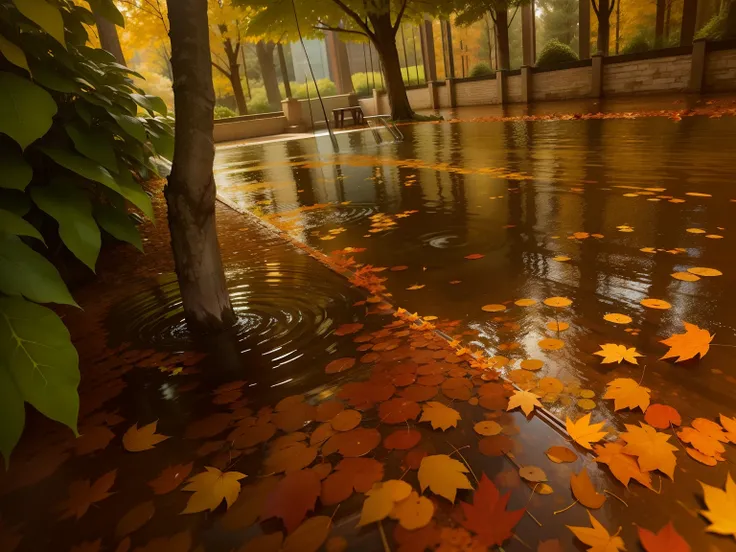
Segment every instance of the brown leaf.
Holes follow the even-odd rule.
[[[139,505],[132,509],[118,521],[115,532],[116,539],[122,538],[136,531],[145,525],[155,514],[155,507],[153,501],[148,501]]]
[[[321,499],[322,504],[327,506],[339,503],[350,497],[354,491],[364,493],[371,489],[374,483],[381,481],[384,474],[383,465],[374,459],[366,458],[345,458],[336,466],[334,471],[322,482]]]
[[[397,552],[425,552],[426,549],[433,550],[440,542],[440,531],[433,520],[428,525],[420,529],[410,531],[397,524],[393,534],[394,538],[399,545]]]
[[[230,425],[232,418],[231,414],[219,413],[215,413],[201,420],[194,422],[187,427],[184,434],[184,438],[189,439],[203,439],[213,437],[221,433]]]
[[[642,527],[638,527],[638,532],[641,543],[646,552],[690,552],[691,548],[683,538],[675,529],[671,521],[656,534]]]
[[[337,400],[330,400],[319,404],[316,409],[315,420],[319,422],[328,422],[343,410],[344,406],[342,402]]]
[[[346,457],[357,457],[365,455],[375,448],[381,441],[381,436],[377,429],[360,427],[349,431],[338,433],[330,438],[322,447],[322,454],[325,456],[336,452],[341,454]]]
[[[63,512],[60,519],[66,519],[74,516],[78,520],[84,515],[92,504],[103,500],[113,494],[108,492],[115,482],[117,470],[112,470],[99,478],[93,484],[88,480],[72,482],[69,487],[69,497],[61,506]]]
[[[331,518],[327,516],[316,516],[308,519],[303,523],[291,534],[285,539],[281,552],[315,552],[320,548],[327,538],[331,525]]]
[[[409,420],[415,420],[421,410],[420,405],[413,401],[401,398],[394,398],[380,404],[378,412],[381,422],[388,424],[396,424],[403,423]]]
[[[277,429],[275,425],[271,423],[257,423],[254,425],[247,425],[244,419],[239,426],[227,438],[232,441],[232,447],[239,449],[248,449],[267,441],[275,434]]]
[[[287,446],[273,450],[264,460],[264,468],[267,473],[271,474],[284,472],[288,473],[297,471],[305,468],[315,460],[318,450],[318,446],[310,447],[302,442],[292,442]]]
[[[170,466],[164,469],[156,479],[149,482],[148,485],[152,487],[154,494],[158,495],[170,493],[177,488],[190,474],[193,466],[192,462],[189,463]]]
[[[338,336],[342,336],[349,335],[356,333],[362,329],[363,329],[364,325],[360,323],[348,323],[340,326],[335,330],[334,335]]]
[[[240,495],[236,501],[223,515],[219,520],[219,524],[223,529],[233,531],[243,529],[255,523],[260,517],[268,496],[277,486],[280,478],[273,476],[262,478],[254,484],[242,486]]]
[[[156,433],[157,421],[156,421],[140,428],[136,424],[130,427],[123,436],[122,440],[124,448],[130,452],[138,452],[152,449],[158,443],[168,439],[169,437]]]
[[[579,474],[572,473],[570,479],[570,484],[574,496],[585,508],[597,509],[602,506],[606,499],[605,495],[597,492],[594,487],[589,477],[587,470],[584,467]]]
[[[421,433],[417,430],[405,428],[397,430],[392,433],[384,439],[383,446],[388,450],[407,450],[417,445],[421,439]]]
[[[74,441],[76,455],[85,455],[96,451],[105,449],[116,435],[105,426],[96,426],[94,427],[80,428],[80,436]]]
[[[351,357],[346,357],[333,360],[326,365],[325,369],[325,373],[329,374],[333,374],[342,372],[347,370],[353,367],[356,363],[356,359]]]
[[[302,522],[308,512],[314,510],[316,503],[321,491],[320,479],[315,472],[307,469],[288,474],[277,484],[275,488],[266,499],[260,519],[264,520],[274,517],[281,518],[288,533],[293,532]]]

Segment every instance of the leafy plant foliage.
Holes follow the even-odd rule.
[[[57,269],[47,257],[46,241],[60,242],[81,262],[94,271],[102,241],[102,231],[141,248],[138,231],[126,212],[127,201],[151,218],[152,204],[138,182],[158,174],[155,157],[173,158],[173,136],[164,101],[135,87],[130,77],[135,74],[104,50],[89,48],[86,26],[96,23],[91,11],[68,0],[3,0],[0,4],[0,166],[3,176],[0,183],[0,451],[7,462],[24,429],[26,402],[45,415],[68,426],[76,433],[79,402],[77,388],[79,381],[78,357],[64,323],[52,310],[36,303],[76,304]],[[120,26],[124,21],[111,0],[94,0],[94,10]]]

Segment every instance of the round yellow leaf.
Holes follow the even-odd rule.
[[[688,269],[688,272],[695,275],[709,277],[721,276],[723,274],[720,270],[710,268],[702,267],[695,267]]]
[[[632,318],[626,315],[618,313],[607,313],[603,318],[607,321],[618,324],[628,324],[632,322]]]
[[[490,421],[483,421],[479,422],[474,425],[474,430],[479,434],[485,436],[491,436],[500,434],[502,430],[502,426],[498,423],[494,421],[488,420]]]
[[[431,500],[413,491],[409,497],[402,501],[395,504],[390,516],[398,521],[403,528],[409,530],[415,530],[426,526],[431,520],[434,514],[435,508]]]
[[[689,282],[694,282],[700,280],[700,277],[694,274],[687,272],[676,272],[671,274],[671,277],[678,280]]]
[[[546,377],[539,380],[538,386],[541,391],[546,395],[553,394],[558,394],[564,390],[564,386],[560,380],[556,378],[552,377]]]
[[[723,237],[722,235],[714,234],[708,234],[704,237],[711,239],[722,239]]]
[[[590,411],[588,410],[593,410],[597,406],[596,402],[590,399],[584,398],[577,400],[577,406],[583,410]]]
[[[671,308],[671,304],[663,300],[650,298],[646,298],[648,299],[644,299],[639,303],[643,306],[654,309],[662,310],[666,310]]]
[[[579,395],[582,398],[587,399],[591,399],[595,396],[595,392],[591,390],[587,389],[582,389],[584,390],[580,390]]]
[[[550,297],[543,301],[545,305],[553,307],[566,307],[572,304],[572,300],[568,298],[564,297]]]
[[[558,339],[550,338],[545,338],[538,342],[539,347],[545,350],[555,351],[564,348],[564,342]]]
[[[687,231],[686,232],[694,234],[701,234],[706,233],[706,231],[702,229],[698,228],[689,228],[685,230]]]
[[[549,484],[545,483],[539,483],[532,486],[533,491],[537,494],[542,495],[548,495],[553,494],[553,488]]]
[[[546,326],[549,330],[559,332],[569,329],[569,324],[566,322],[551,321],[546,324]]]
[[[541,468],[534,466],[525,466],[519,469],[519,474],[521,478],[527,481],[535,483],[539,482],[543,482],[547,481],[547,477],[545,473]]]
[[[538,300],[527,298],[524,298],[517,300],[514,304],[521,307],[531,306],[536,304]]]
[[[525,370],[532,371],[536,371],[541,369],[544,364],[542,360],[536,359],[525,359],[520,363],[520,367]]]
[[[489,304],[484,306],[483,305],[482,310],[486,312],[501,312],[506,310],[506,306],[501,304]]]

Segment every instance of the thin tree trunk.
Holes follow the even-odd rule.
[[[282,81],[283,81],[286,99],[292,99],[292,91],[291,91],[287,65],[283,47],[281,43],[277,43],[277,48],[280,68],[282,76]]]
[[[656,3],[655,30],[655,48],[662,48],[663,42],[665,23],[666,0],[657,0]]]
[[[271,107],[275,111],[280,109],[281,96],[279,91],[277,75],[273,59],[273,52],[275,45],[272,43],[267,43],[263,41],[259,41],[256,45],[256,51],[267,96],[268,101]]]
[[[609,56],[610,30],[610,16],[613,11],[615,0],[599,0],[599,5],[597,13],[598,27],[597,48],[599,53],[605,56]]]
[[[510,69],[510,52],[509,48],[508,21],[508,14],[506,9],[499,9],[496,14],[495,24],[497,33],[498,69],[505,70]]]
[[[247,106],[239,71],[238,55],[240,44],[234,46],[231,40],[228,38],[223,41],[223,45],[228,61],[228,73],[225,74],[230,80],[239,115],[247,115]]]
[[[175,150],[171,173],[164,191],[168,208],[168,216],[173,252],[185,316],[190,330],[198,332],[211,332],[223,329],[235,320],[226,285],[215,224],[215,185],[213,175],[214,148],[213,137],[213,114],[215,99],[212,79],[207,12],[207,0],[167,0],[172,50],[173,85],[177,118],[175,137]]]
[[[383,66],[385,84],[391,109],[391,119],[396,120],[408,120],[414,118],[414,113],[409,102],[401,70],[398,51],[396,46],[395,35],[388,12],[369,16],[376,36],[373,42],[380,56]]]
[[[120,65],[127,65],[120,43],[115,24],[98,14],[94,12],[94,16],[99,37],[102,49],[104,49],[112,54]]]

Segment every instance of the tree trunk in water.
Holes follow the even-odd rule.
[[[496,28],[498,44],[497,43],[498,59],[498,68],[502,70],[506,70],[510,69],[510,53],[509,46],[508,23],[508,14],[506,9],[499,9],[496,14]]]
[[[665,27],[666,0],[657,0],[656,3],[655,30],[655,48],[662,48],[663,42]]]
[[[99,37],[102,49],[103,49],[113,54],[119,64],[123,65],[127,65],[122,50],[116,28],[115,24],[109,21],[100,15],[94,12],[94,16]]]
[[[279,89],[277,76],[273,58],[274,44],[269,42],[259,41],[256,45],[256,51],[269,104],[276,111],[281,109],[281,95]]]
[[[172,247],[185,316],[190,329],[199,332],[210,332],[223,329],[235,320],[227,289],[216,231],[215,216],[215,187],[213,175],[214,148],[213,137],[213,114],[215,99],[212,79],[207,12],[207,0],[168,0],[168,11],[172,52],[173,85],[177,118],[175,137],[175,150],[172,168],[165,190]]]
[[[396,120],[409,120],[414,118],[414,113],[409,102],[401,70],[398,51],[395,40],[395,35],[389,13],[384,13],[369,16],[374,29],[375,37],[374,44],[383,64],[385,84],[391,109],[391,119]]]
[[[223,43],[224,48],[228,61],[229,74],[227,75],[231,83],[239,115],[247,115],[247,106],[239,72],[238,54],[240,46],[239,42],[234,48],[230,39],[228,38]]]

